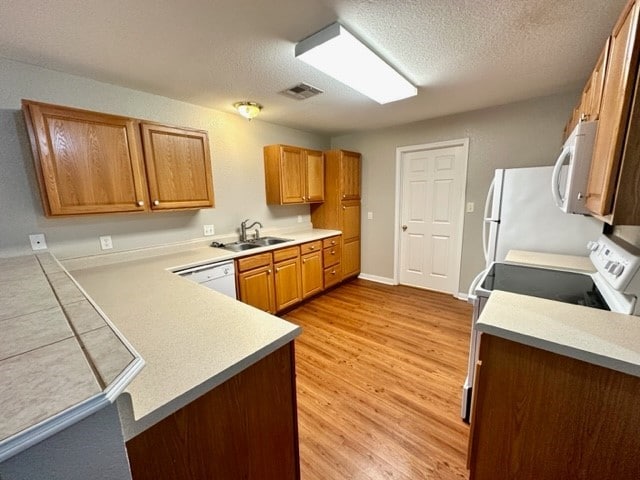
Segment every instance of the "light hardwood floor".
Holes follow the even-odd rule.
[[[297,379],[301,468],[302,480],[323,480],[454,479],[467,478],[466,453],[469,428],[459,419],[461,388],[466,373],[471,313],[470,305],[449,295],[400,286],[387,286],[356,279],[285,314],[285,318],[303,327],[303,332],[296,342]]]

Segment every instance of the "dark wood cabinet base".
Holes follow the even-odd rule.
[[[126,443],[133,480],[201,480],[292,480],[300,478],[295,383],[294,346],[291,342],[258,362]]]

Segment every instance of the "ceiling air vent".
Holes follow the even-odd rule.
[[[318,94],[324,93],[323,91],[306,83],[302,82],[288,89],[281,91],[280,93],[293,98],[300,100],[304,100]]]

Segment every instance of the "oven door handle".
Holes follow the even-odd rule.
[[[486,270],[483,270],[477,275],[471,283],[468,293],[467,297],[467,301],[472,304],[474,304],[477,298],[477,295],[475,294],[475,290],[480,282],[480,281],[486,272]]]

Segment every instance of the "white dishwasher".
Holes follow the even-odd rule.
[[[200,284],[206,287],[219,292],[236,299],[235,269],[233,260],[204,265],[196,267],[180,270],[173,272],[184,278]]]

